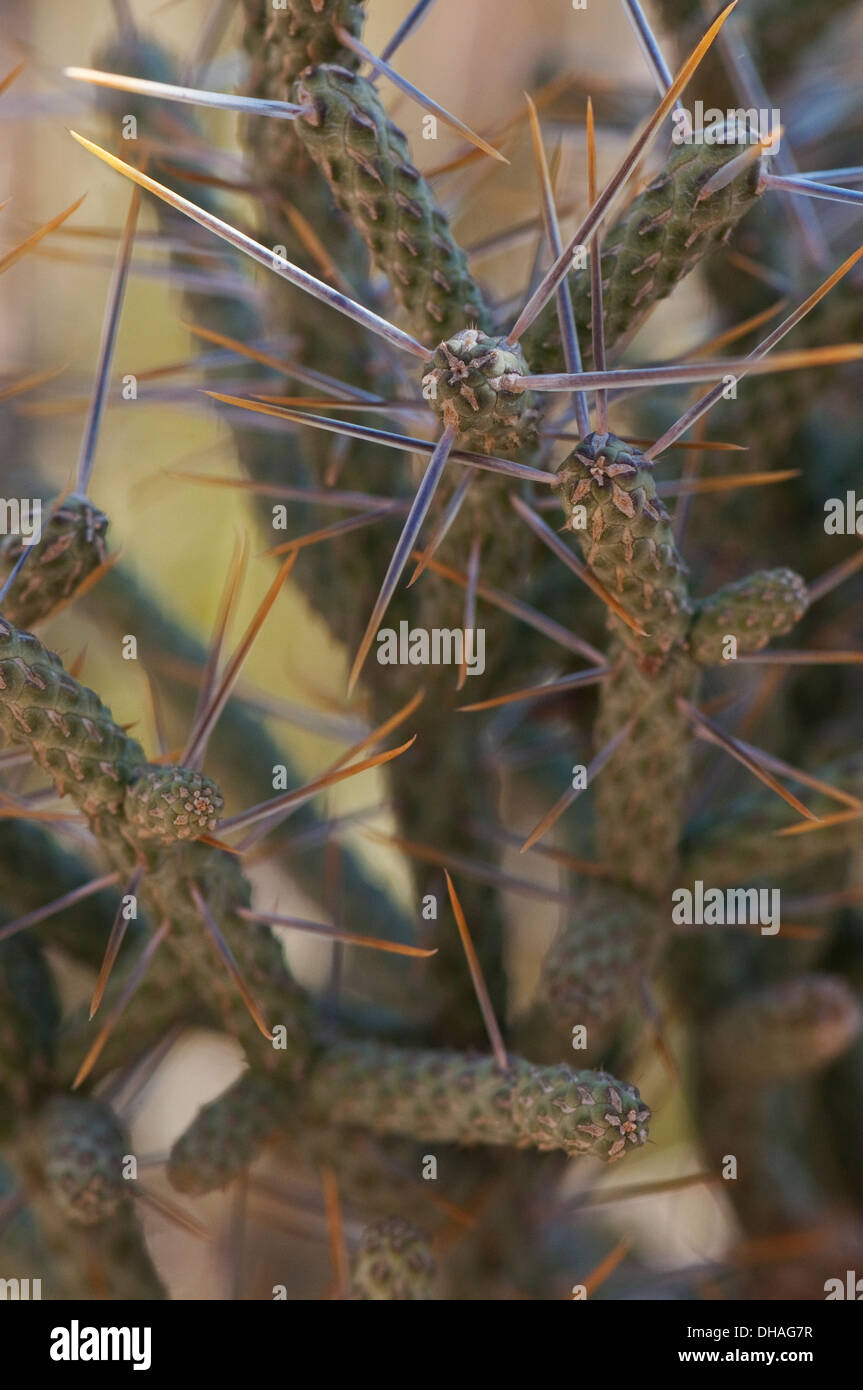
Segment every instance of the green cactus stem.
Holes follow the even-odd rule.
[[[742,218],[759,200],[759,163],[752,164],[711,196],[703,197],[704,184],[746,147],[732,142],[715,144],[695,143],[678,146],[659,173],[604,236],[602,251],[603,304],[606,347],[622,348],[652,311],[700,262],[724,244]],[[538,318],[525,337],[523,347],[536,372],[562,371],[563,360],[555,309],[551,305]],[[576,325],[586,368],[593,362],[590,348],[591,302],[589,269],[574,270],[569,278]]]
[[[25,550],[29,551],[22,569],[11,584],[3,600],[3,613],[17,626],[28,630],[37,623],[45,621],[62,605],[70,599],[88,576],[104,563],[106,557],[105,538],[109,519],[85,497],[72,493],[53,509],[36,543],[26,547],[19,536],[9,535],[0,542],[0,580],[12,570]]]
[[[649,902],[610,883],[590,884],[579,897],[578,908],[560,930],[544,959],[536,1001],[559,1035],[571,1032],[574,1025],[586,1025],[590,1031],[613,1021],[638,998],[638,977],[648,972],[662,935],[658,928],[656,908]]]
[[[661,896],[674,878],[685,813],[685,791],[691,762],[692,726],[678,704],[678,699],[691,699],[695,689],[696,671],[686,654],[674,651],[656,676],[641,668],[630,652],[615,644],[608,654],[613,663],[611,675],[603,683],[595,730],[596,747],[602,748],[631,720],[635,720],[615,762],[615,776],[599,775],[595,787],[597,818],[596,842],[598,857],[625,883],[653,896]]]
[[[693,659],[702,665],[720,664],[727,659],[727,637],[735,638],[735,651],[742,654],[761,650],[775,637],[789,633],[806,611],[808,598],[805,582],[789,568],[757,572],[718,590],[707,599],[698,604],[690,634],[690,647]]]
[[[612,435],[593,433],[580,443],[558,469],[559,491],[566,518],[577,536],[587,563],[647,636],[641,637],[614,615],[608,621],[614,632],[636,655],[641,666],[658,668],[673,646],[683,641],[693,608],[687,590],[687,570],[677,550],[668,513],[656,492],[652,464],[639,449]]]
[[[294,100],[312,110],[297,120],[296,129],[307,150],[323,173],[339,206],[347,213],[364,240],[374,263],[390,277],[393,290],[412,330],[428,342],[447,338],[467,324],[486,322],[487,315],[480,290],[471,276],[464,254],[452,238],[448,222],[433,193],[411,161],[405,135],[388,119],[374,86],[353,72],[329,64],[305,69],[294,88]]]
[[[256,51],[267,55],[273,70],[282,80],[289,82],[310,64],[338,62],[343,67],[356,67],[359,62],[357,56],[343,45],[335,32],[336,25],[357,37],[361,35],[364,18],[364,5],[361,0],[287,0],[287,4],[275,8],[266,0],[243,0],[246,19],[246,43]]]
[[[136,835],[142,840],[154,839],[166,844],[200,837],[215,830],[225,800],[213,781],[194,769],[169,766],[164,768],[154,767],[146,770],[132,783],[127,798],[127,815],[134,825]]]
[[[93,817],[103,811],[116,816],[122,807],[133,768],[146,762],[141,746],[119,729],[96,694],[67,675],[58,656],[48,651],[33,634],[16,630],[9,622],[0,618],[0,725],[12,743],[28,745],[37,763],[51,776],[60,794],[70,793],[86,815]]]
[[[58,1206],[69,1221],[89,1227],[110,1219],[129,1195],[122,1174],[123,1155],[129,1145],[112,1111],[100,1102],[85,1097],[60,1095],[49,1101],[40,1115],[38,1140],[44,1179]]]
[[[692,732],[678,702],[693,697],[697,672],[685,649],[692,612],[685,567],[677,548],[668,514],[656,493],[651,464],[640,451],[612,435],[592,434],[579,444],[557,471],[562,508],[592,571],[620,603],[642,636],[612,612],[607,619],[615,637],[608,656],[613,671],[602,687],[595,737],[599,749],[634,720],[614,777],[600,776],[597,783],[597,849],[624,882],[653,894],[661,894],[673,873],[682,825]]]
[[[483,453],[512,455],[531,442],[531,431],[535,429],[530,393],[519,389],[518,379],[529,370],[520,349],[509,347],[504,338],[491,338],[476,328],[466,328],[439,344],[426,367],[422,380],[423,394],[446,427],[456,427],[462,447]]]
[[[308,1000],[289,975],[279,944],[267,926],[245,923],[236,910],[249,905],[251,891],[233,854],[179,839],[169,844],[152,840],[148,822],[141,835],[140,803],[126,795],[147,765],[142,749],[120,729],[98,697],[67,674],[58,658],[31,634],[19,632],[0,619],[0,724],[12,742],[26,744],[62,794],[69,793],[81,808],[112,863],[130,877],[138,869],[145,869],[139,896],[152,923],[171,922],[172,929],[163,948],[176,957],[184,973],[217,1007],[228,1031],[243,1040],[264,1069],[287,1069],[293,1076],[309,1053]],[[204,893],[211,917],[234,956],[247,983],[272,1023],[285,1029],[281,1049],[265,1045],[203,924],[194,893]],[[173,772],[175,779],[182,770],[156,769],[156,782]]]
[[[387,1217],[372,1223],[365,1228],[353,1264],[351,1298],[362,1301],[425,1301],[434,1297],[435,1263],[427,1237],[409,1222],[400,1217]]]
[[[846,1051],[863,1027],[863,1010],[855,994],[841,977],[824,974],[800,975],[743,997],[716,1018],[704,1050],[719,1070],[733,1072],[740,1082],[754,1085],[800,1077],[819,1070]]]
[[[245,1171],[257,1157],[267,1142],[275,1138],[288,1122],[292,1104],[270,1078],[256,1073],[245,1072],[224,1093],[202,1109],[173,1146],[168,1167],[168,1177],[177,1190],[194,1195],[203,1194],[224,1187]]]
[[[370,1044],[343,1044],[329,1048],[312,1071],[307,1092],[310,1113],[384,1134],[407,1135],[430,1141],[560,1150],[571,1156],[589,1155],[611,1163],[645,1142],[650,1114],[636,1090],[599,1071],[575,1072],[565,1066],[538,1067],[513,1057],[505,1074],[500,1072],[492,1058],[440,1051],[412,1052]]]

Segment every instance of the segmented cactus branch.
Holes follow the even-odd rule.
[[[377,94],[363,78],[354,80],[325,68],[307,80],[325,87],[332,82],[344,123],[360,98],[369,105],[351,131],[351,140],[381,165],[380,182],[342,152],[353,178],[372,184],[363,197],[380,218],[368,217],[356,199],[345,201],[352,220],[331,215],[329,201],[320,197],[327,129],[305,123],[277,132],[257,121],[248,128],[248,144],[258,180],[270,193],[266,207],[268,236],[303,264],[308,254],[278,202],[289,188],[291,201],[337,256],[339,267],[355,287],[367,276],[366,246],[380,223],[396,254],[393,290],[418,321],[417,332],[431,344],[467,328],[465,303],[478,315],[483,302],[428,186],[415,176],[404,138],[383,114]],[[452,834],[461,808],[488,809],[495,795],[487,771],[478,765],[476,744],[468,729],[453,727],[443,759],[427,743],[423,710],[418,721],[418,744],[404,767],[394,765],[391,775],[399,817],[429,843],[463,845],[463,833]],[[299,581],[334,633],[355,649],[389,561],[392,544],[390,531],[375,527],[332,544],[328,558],[313,550]],[[321,333],[320,321],[302,295],[286,294],[280,322],[302,336],[304,363],[362,386],[393,395],[393,376],[375,362],[373,346],[348,323],[335,341]],[[245,42],[253,62],[250,90],[256,95],[289,100],[300,74],[298,53],[285,29],[270,25],[268,42],[254,23],[246,28]],[[442,936],[446,983],[440,990],[440,1036],[457,1043],[482,1041],[459,945]],[[473,884],[464,907],[478,934],[478,946],[497,1008],[503,1004],[502,925],[495,893]],[[491,538],[505,511],[505,490],[492,478],[472,485],[476,497],[452,527],[444,553],[461,565],[478,523]],[[436,628],[458,628],[463,618],[461,595],[428,573],[418,593],[421,621]],[[394,496],[410,495],[411,481],[402,462],[391,465],[369,446],[353,444],[345,455],[345,466],[374,464],[375,476]],[[411,696],[416,688],[415,672],[367,663],[365,673],[378,714],[382,702]],[[419,271],[409,246],[393,239],[404,221],[410,238],[420,230],[431,242],[444,279]],[[311,430],[301,439],[305,456],[321,479],[331,459],[328,439]],[[397,593],[387,619],[396,629],[417,610]],[[428,525],[435,525],[452,492],[445,481]],[[357,58],[347,50],[335,60],[340,69],[354,69]],[[253,457],[246,464],[256,480],[264,477]],[[406,198],[416,200],[422,219],[414,218]],[[330,584],[333,571],[340,575],[339,591]],[[353,595],[350,605],[343,601],[341,585]],[[503,649],[491,636],[488,651]],[[428,890],[417,881],[416,900]],[[429,292],[434,313],[424,309]],[[524,397],[512,404],[524,411]]]
[[[293,1104],[269,1077],[249,1072],[243,1074],[229,1089],[201,1110],[173,1147],[168,1168],[169,1179],[179,1191],[194,1194],[205,1193],[224,1187],[247,1170],[268,1141],[276,1138],[281,1130],[293,1120]]]
[[[128,1144],[112,1112],[97,1102],[86,1098],[61,1095],[51,1099],[40,1114],[37,1141],[45,1183],[53,1199],[68,1221],[85,1226],[92,1226],[111,1219],[127,1198],[122,1177],[123,1154]]]
[[[592,1032],[612,1023],[637,1000],[640,977],[649,973],[664,935],[655,906],[632,894],[609,884],[588,884],[568,920],[563,924],[544,959],[535,1008],[536,1022],[542,1022],[571,1048],[571,1031],[579,1025],[587,1028],[592,1041]]]
[[[359,61],[355,54],[343,44],[335,31],[338,26],[356,37],[361,33],[364,20],[364,5],[361,0],[289,0],[277,10],[270,7],[265,0],[244,0],[246,44],[257,55],[264,57],[274,73],[283,81],[292,82],[309,64],[338,62],[342,67],[351,68],[358,66]]]
[[[595,733],[599,748],[635,718],[616,777],[600,777],[597,784],[598,840],[600,852],[631,885],[655,894],[663,890],[673,874],[681,826],[691,737],[677,701],[694,691],[695,672],[685,646],[692,613],[686,568],[679,554],[666,508],[657,496],[651,466],[639,450],[612,436],[593,435],[577,446],[558,472],[561,503],[592,571],[621,604],[631,625],[612,612],[607,619],[614,634],[610,677],[603,683]]]
[[[19,536],[7,536],[0,544],[0,584],[26,553],[26,558],[3,598],[2,611],[18,626],[27,630],[50,617],[59,607],[70,599],[85,581],[106,559],[105,535],[108,525],[108,518],[85,497],[71,493],[54,507],[37,540],[32,546],[24,544]]]
[[[726,243],[740,221],[759,199],[757,162],[710,196],[703,196],[704,185],[724,166],[739,155],[744,147],[731,140],[715,144],[694,143],[678,146],[648,187],[637,196],[603,237],[602,260],[603,317],[606,345],[609,349],[622,348],[649,315],[650,311],[705,259]],[[542,312],[521,343],[535,373],[562,370],[563,358],[554,305]],[[593,364],[590,344],[591,310],[590,276],[586,264],[568,276],[585,369]]]
[[[466,1145],[501,1145],[545,1151],[560,1150],[573,1157],[587,1154],[611,1163],[645,1142],[650,1114],[636,1090],[599,1071],[576,1072],[565,1066],[539,1067],[518,1058],[510,1058],[509,1070],[502,1075],[493,1059],[440,1051],[412,1052],[368,1044],[341,1044],[329,1049],[313,1069],[307,1090],[310,1113],[386,1134],[413,1136],[425,1141],[451,1142]]]
[[[853,991],[841,978],[828,975],[803,975],[751,995],[745,995],[715,1020],[704,1048],[720,1070],[733,1073],[738,1084],[754,1085],[800,1077],[823,1068],[846,1050],[863,1028],[863,1011]]]
[[[124,1178],[124,1160],[129,1154],[129,1141],[111,1110],[101,1102],[59,1091],[55,1067],[59,1052],[59,1007],[53,979],[37,943],[26,937],[0,942],[0,1125],[5,1151],[4,1165],[24,1207],[0,1242],[0,1279],[20,1279],[23,1245],[29,1259],[36,1259],[44,1298],[154,1299],[165,1296],[132,1213],[132,1187]],[[35,1256],[25,1232],[30,1222],[38,1236]]]
[[[803,616],[809,603],[805,582],[790,569],[758,572],[718,590],[698,605],[691,631],[690,642],[693,658],[702,665],[720,664],[724,660],[733,660],[736,654],[759,651],[774,638],[790,632]],[[729,647],[728,637],[733,638],[733,647]]]
[[[389,276],[395,294],[406,315],[409,328],[428,342],[447,338],[466,324],[488,321],[480,290],[469,273],[465,256],[452,238],[447,220],[432,192],[412,163],[405,136],[385,114],[374,86],[355,73],[330,65],[303,71],[294,89],[296,102],[312,110],[297,121],[297,131],[310,155],[324,174],[338,204],[348,214],[367,245],[372,261]]]
[[[25,743],[62,795],[69,793],[76,801],[113,864],[129,875],[142,866],[141,901],[152,922],[170,921],[172,929],[165,947],[176,959],[182,972],[218,1010],[228,1032],[243,1039],[258,1063],[268,1069],[300,1067],[309,1047],[307,1000],[290,977],[278,943],[265,925],[245,923],[236,910],[249,905],[250,890],[233,855],[193,842],[185,843],[179,834],[189,827],[181,823],[166,839],[163,820],[158,822],[161,840],[153,843],[152,813],[145,800],[145,815],[134,787],[142,776],[164,787],[168,777],[172,798],[180,791],[180,820],[195,816],[195,797],[201,795],[203,782],[197,771],[148,767],[142,748],[119,728],[97,696],[66,673],[59,659],[31,634],[20,632],[0,619],[0,724],[12,743]],[[285,1030],[283,1050],[259,1046],[260,1036],[206,929],[214,923],[262,1009]],[[200,885],[206,893],[211,922],[203,921],[194,896]],[[214,790],[211,783],[198,819],[212,816]]]
[[[512,455],[531,442],[531,395],[518,386],[518,378],[528,370],[520,349],[509,347],[504,338],[494,339],[475,328],[468,328],[441,342],[435,351],[422,378],[423,394],[440,417],[444,427],[452,426],[457,429],[463,447],[480,453]]]
[[[364,1230],[359,1248],[353,1262],[351,1296],[356,1300],[379,1301],[424,1301],[433,1297],[435,1262],[427,1239],[422,1232],[401,1217],[388,1217],[373,1223]]]
[[[651,464],[638,449],[613,436],[592,434],[579,444],[558,470],[560,495],[567,521],[576,533],[588,564],[604,585],[619,599],[634,627],[614,616],[609,620],[616,637],[630,648],[642,669],[659,668],[672,648],[683,643],[692,609],[686,582],[688,573],[677,549],[668,514],[656,491]]]
[[[122,809],[128,784],[146,761],[142,748],[114,723],[109,712],[94,692],[81,685],[66,673],[58,656],[48,651],[34,634],[16,630],[9,621],[0,618],[0,724],[11,744],[25,744],[38,764],[49,774],[61,795],[71,794],[85,815],[94,820],[101,815],[114,816]]]

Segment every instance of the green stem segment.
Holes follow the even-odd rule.
[[[539,1067],[518,1058],[510,1058],[507,1073],[500,1072],[492,1058],[440,1051],[408,1051],[371,1044],[342,1044],[328,1049],[311,1073],[307,1095],[311,1112],[383,1134],[413,1136],[427,1142],[492,1145],[562,1151],[571,1156],[590,1155],[611,1163],[646,1142],[650,1113],[636,1089],[598,1071],[575,1072],[565,1066]]]
[[[466,325],[487,320],[482,296],[429,185],[412,163],[406,137],[388,117],[372,84],[347,69],[325,65],[305,70],[294,88],[297,103],[312,109],[295,124],[307,151],[324,175],[339,206],[346,211],[365,242],[375,266],[387,274],[412,331],[431,343],[447,338]]]
[[[597,784],[597,852],[623,882],[658,897],[672,879],[682,825],[692,734],[677,699],[693,697],[697,672],[685,649],[692,613],[685,566],[678,552],[668,514],[656,493],[651,464],[640,451],[612,435],[592,434],[579,444],[559,470],[561,501],[568,521],[594,574],[617,600],[640,633],[611,611],[607,621],[615,636],[609,656],[613,671],[601,688],[595,743],[601,749],[632,720],[631,733],[615,759],[614,776],[600,774]]]
[[[753,163],[710,197],[703,197],[704,184],[747,147],[736,144],[684,144],[674,151],[661,171],[604,236],[602,254],[603,302],[606,348],[623,348],[654,308],[704,259],[727,241],[740,219],[758,202],[759,163]],[[537,373],[562,370],[563,358],[555,304],[550,304],[522,340],[525,353]],[[589,268],[576,269],[569,278],[575,319],[585,367],[591,366],[591,297]]]
[[[26,559],[3,599],[3,611],[16,626],[26,629],[46,620],[73,596],[82,583],[106,560],[105,538],[108,518],[85,497],[72,493],[56,506],[45,523],[38,540],[31,546],[25,546],[20,536],[11,534],[0,543],[0,584],[27,550]]]
[[[184,975],[218,1011],[228,1032],[244,1041],[252,1059],[266,1069],[298,1075],[311,1047],[309,1002],[291,977],[274,934],[264,924],[247,924],[236,911],[250,903],[250,888],[234,856],[196,841],[177,838],[189,825],[174,825],[176,799],[170,803],[171,817],[154,822],[150,802],[136,793],[139,780],[155,778],[163,789],[166,776],[182,807],[202,794],[207,825],[214,805],[212,784],[188,769],[148,767],[142,748],[119,728],[96,694],[68,676],[59,658],[34,637],[0,618],[0,725],[12,743],[26,744],[39,764],[51,775],[60,793],[73,796],[114,866],[128,876],[143,868],[140,898],[152,924],[170,921],[171,927],[164,949],[175,955]],[[284,1030],[275,1048],[263,1041],[211,937],[219,933],[271,1029],[280,1024]],[[210,927],[203,920],[195,900],[195,889],[205,898]]]

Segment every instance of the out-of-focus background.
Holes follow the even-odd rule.
[[[4,486],[9,492],[34,464],[59,492],[75,468],[117,238],[128,206],[129,186],[72,142],[68,127],[100,140],[105,128],[88,88],[62,79],[64,65],[90,66],[125,10],[104,0],[4,0],[2,72],[24,59],[27,68],[0,102],[0,234],[8,246],[82,195],[87,199],[67,224],[0,281],[0,374],[63,367],[62,375],[3,416]],[[100,438],[90,494],[110,518],[110,547],[192,631],[207,639],[238,530],[262,542],[244,493],[190,485],[169,475],[178,468],[237,476],[230,433],[189,377],[186,399],[159,403],[159,386],[183,380],[153,371],[191,358],[199,349],[184,327],[180,292],[168,273],[168,258],[151,239],[157,223],[146,198],[117,344],[112,391]],[[593,0],[581,11],[564,0],[439,0],[422,27],[399,51],[399,69],[476,129],[493,125],[516,111],[524,89],[535,89],[551,72],[570,71],[594,94],[625,83],[636,117],[649,109],[654,88],[618,0]],[[280,1216],[277,1198],[266,1211],[242,1210],[233,1196],[186,1204],[212,1233],[210,1244],[183,1232],[157,1214],[143,1214],[148,1238],[173,1297],[264,1296],[273,1283],[290,1281],[280,1263],[287,1238],[327,1285],[324,1208],[310,1204],[305,1222]],[[335,646],[295,589],[283,592],[247,666],[248,683],[299,706],[361,715],[361,701],[345,706],[346,653]],[[134,1151],[154,1161],[148,1182],[167,1195],[157,1162],[200,1105],[220,1091],[242,1063],[229,1043],[198,1032],[177,1043],[137,1103],[133,1131]],[[43,634],[69,660],[84,652],[83,678],[152,751],[155,735],[145,676],[167,654],[151,650],[146,632],[137,633],[140,660],[127,662],[82,609],[73,606]],[[627,1203],[625,1220],[659,1268],[719,1254],[730,1235],[729,1217],[713,1189]],[[536,177],[526,130],[507,170],[491,164],[444,182],[439,196],[460,213],[456,231],[467,240],[516,221],[536,208]],[[659,1067],[633,1080],[656,1096],[653,1150],[642,1158],[639,1178],[667,1177],[696,1168],[685,1117]],[[135,22],[178,55],[193,56],[215,0],[132,0]],[[666,354],[708,335],[706,302],[696,278],[675,292],[673,314],[661,305],[646,333]],[[518,1001],[527,997],[543,950],[556,927],[554,914],[521,899],[509,947]],[[269,723],[304,774],[317,773],[343,746],[285,719]],[[422,112],[383,83],[422,168],[438,162],[460,142],[442,124],[434,144],[421,140]],[[235,13],[207,73],[210,87],[241,90],[245,68]],[[327,977],[329,951],[285,932],[290,961],[306,985],[318,988]],[[498,292],[526,280],[534,252],[529,246],[499,256],[481,268]],[[407,0],[372,0],[364,40],[377,52],[407,12]],[[407,877],[400,859],[357,835],[353,846],[407,903]],[[203,110],[198,116],[213,147],[240,159],[237,116]],[[278,864],[268,864],[257,880],[283,910],[311,914]],[[575,204],[584,197],[583,145],[569,138],[557,188]],[[272,576],[269,561],[253,560],[234,630],[238,636]],[[340,811],[375,800],[374,773],[330,793],[329,808]],[[625,134],[602,131],[599,175],[611,168]],[[234,195],[227,204],[245,225],[256,222],[252,202]],[[83,998],[83,982],[66,969],[62,980],[67,1000]],[[138,400],[123,401],[118,384],[130,372],[139,379]],[[244,1222],[242,1274],[235,1259],[239,1220]],[[250,266],[249,283],[266,293],[265,273]],[[270,793],[270,769],[263,768],[261,797]]]

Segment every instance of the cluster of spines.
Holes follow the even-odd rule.
[[[718,884],[731,883],[745,884],[761,879],[771,881],[842,857],[859,843],[859,821],[855,818],[853,802],[863,794],[863,754],[853,753],[814,769],[818,782],[836,790],[832,798],[824,789],[807,795],[807,805],[818,818],[838,817],[813,834],[791,835],[777,833],[792,828],[792,816],[788,808],[772,792],[759,790],[740,796],[719,814],[702,817],[684,840],[682,862],[686,878],[708,880]]]
[[[535,416],[531,394],[520,385],[520,379],[528,370],[523,354],[501,337],[494,338],[473,327],[464,329],[438,345],[426,367],[422,379],[423,394],[445,427],[456,429],[461,447],[492,454],[512,455],[530,443],[535,432]]]

